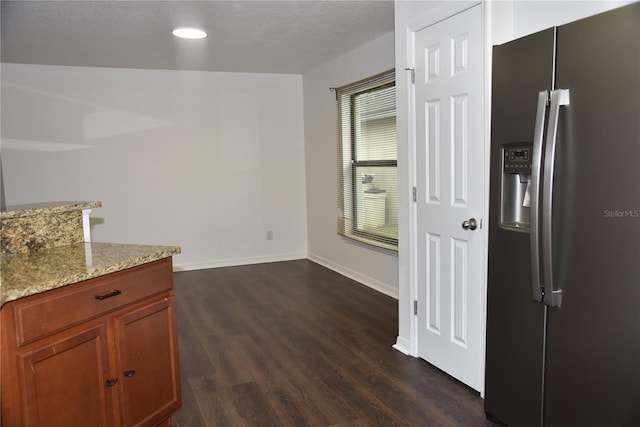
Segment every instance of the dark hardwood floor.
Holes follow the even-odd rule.
[[[183,408],[173,417],[180,427],[217,426],[493,426],[484,416],[482,400],[477,393],[420,359],[404,355],[391,347],[396,340],[398,324],[397,301],[307,260],[294,261],[175,273],[183,397]]]

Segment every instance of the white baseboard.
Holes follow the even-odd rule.
[[[200,263],[186,263],[188,264],[175,263],[173,269],[174,272],[188,271],[195,270],[224,267],[276,262],[304,259],[308,259],[373,289],[393,298],[398,299],[398,289],[392,285],[379,281],[319,256],[313,254],[299,253],[293,253],[289,254],[282,254],[270,256],[249,258],[229,259],[217,261],[211,261]]]
[[[308,259],[334,271],[340,274],[367,286],[373,289],[393,298],[398,299],[398,289],[394,286],[380,281],[345,267],[327,259],[314,254],[308,254]]]
[[[411,343],[407,340],[406,339],[399,336],[398,335],[396,343],[391,347],[405,354],[406,355],[411,355]]]
[[[292,253],[290,254],[281,254],[268,256],[247,258],[229,259],[199,263],[190,263],[184,264],[178,263],[174,264],[173,271],[175,272],[196,270],[214,268],[265,263],[287,261],[302,259],[307,259],[307,253]]]

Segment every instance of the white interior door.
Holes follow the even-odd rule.
[[[416,209],[416,251],[418,311],[417,316],[417,355],[477,390],[482,387],[483,321],[482,317],[484,232],[481,228],[484,209],[484,166],[482,9],[479,5],[415,32],[415,112],[417,204]],[[474,231],[473,219],[478,226]]]

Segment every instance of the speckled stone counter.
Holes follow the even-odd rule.
[[[0,212],[0,219],[2,226],[0,237],[0,254],[17,254],[85,242],[83,218],[83,211],[102,206],[100,202],[51,202],[35,204],[8,206],[5,211]]]
[[[4,210],[0,212],[0,219],[4,220],[6,219],[23,218],[36,216],[44,214],[49,215],[55,215],[66,212],[93,208],[102,206],[100,201],[59,201],[57,202],[49,202],[29,204],[8,206]]]
[[[0,256],[0,305],[13,300],[107,274],[175,255],[180,253],[180,248],[173,246],[163,246],[99,243],[78,243],[21,254]]]

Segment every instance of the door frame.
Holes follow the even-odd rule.
[[[478,231],[482,233],[483,245],[482,257],[481,300],[474,302],[481,305],[480,309],[482,321],[481,330],[483,336],[480,356],[482,363],[482,381],[479,392],[484,395],[484,374],[486,315],[486,284],[488,221],[489,157],[488,142],[490,138],[490,110],[487,106],[490,101],[490,83],[486,77],[491,75],[490,68],[490,48],[487,30],[487,6],[483,0],[453,1],[430,10],[401,26],[396,21],[396,50],[404,48],[402,52],[397,53],[396,76],[397,84],[405,90],[400,92],[398,100],[400,115],[404,109],[406,113],[405,121],[399,122],[399,140],[405,138],[406,144],[404,151],[399,145],[399,169],[404,162],[404,179],[400,178],[399,184],[407,186],[399,192],[405,195],[405,204],[399,203],[407,208],[407,212],[399,221],[399,313],[400,331],[394,348],[406,354],[418,357],[418,328],[417,317],[414,313],[414,301],[417,301],[418,291],[417,275],[418,271],[417,248],[417,205],[413,201],[413,189],[417,184],[416,160],[415,113],[415,89],[411,79],[411,69],[415,64],[415,37],[417,32],[476,6],[481,7],[482,22],[483,70],[483,86],[482,90],[484,110],[483,115],[484,174],[482,214],[483,218],[481,227]],[[407,330],[408,334],[402,335],[404,324]],[[403,288],[403,284],[408,282],[408,287]],[[402,257],[402,253],[409,254]]]

